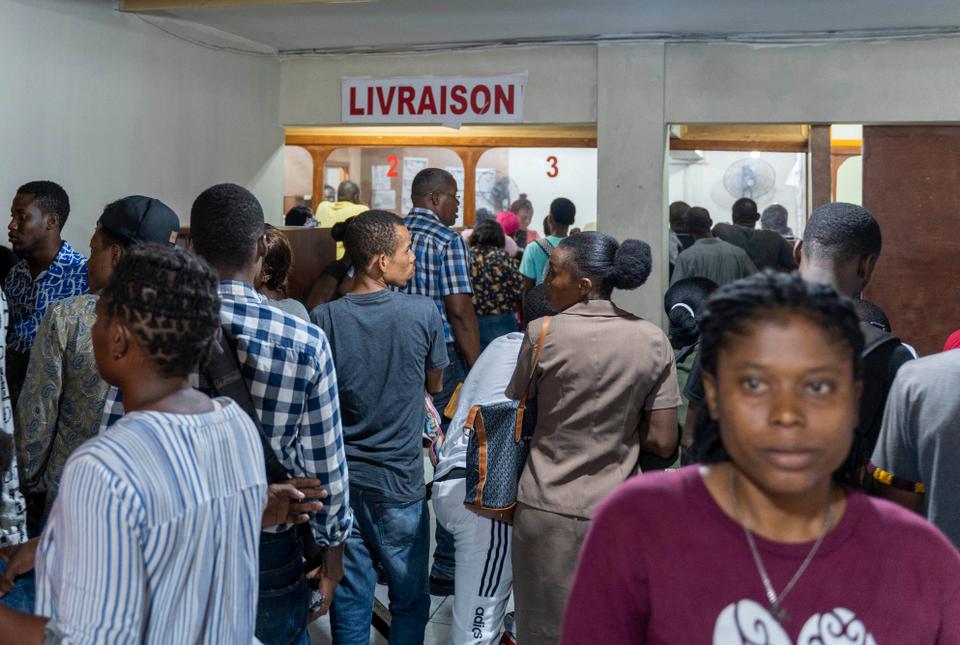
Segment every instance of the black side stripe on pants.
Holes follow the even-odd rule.
[[[481,598],[486,596],[484,591],[487,584],[488,571],[490,571],[491,560],[491,556],[494,552],[494,548],[496,543],[496,522],[490,521],[490,533],[489,544],[483,573],[481,579],[480,586],[478,590],[478,594]]]
[[[507,552],[508,554],[510,548],[509,539],[509,527],[507,524],[500,522],[496,522],[500,530],[502,539],[503,549],[499,566],[497,568],[497,573],[495,582],[492,585],[488,595],[492,597],[495,591],[499,586],[504,568]]]
[[[506,559],[507,541],[507,525],[501,522],[491,521],[491,542],[479,593],[481,597],[492,597],[502,576],[502,570]],[[490,555],[493,551],[493,559],[491,564]]]

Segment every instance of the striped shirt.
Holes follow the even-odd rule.
[[[225,332],[235,343],[242,373],[265,431],[275,452],[291,477],[311,476],[321,480],[330,496],[324,500],[324,509],[313,516],[313,528],[318,545],[337,545],[346,540],[354,520],[348,499],[347,466],[344,450],[335,368],[326,335],[319,328],[266,304],[261,296],[247,283],[227,280],[220,283],[221,323]],[[111,388],[104,409],[104,426],[110,427],[123,413],[118,389]],[[194,374],[191,378],[192,385],[209,394],[213,393],[207,381]],[[291,525],[282,525],[264,530],[275,532],[286,530]]]
[[[51,618],[51,629],[69,643],[253,643],[258,589],[258,550],[261,519],[266,500],[266,483],[262,450],[256,427],[239,406],[228,399],[217,399],[215,412],[188,415],[138,411],[125,416],[108,432],[95,437],[76,450],[66,464],[58,497],[37,549],[37,613]]]
[[[454,231],[442,223],[434,212],[427,209],[414,208],[403,221],[411,235],[416,261],[414,276],[402,292],[426,296],[433,300],[441,314],[446,344],[453,343],[454,337],[446,313],[444,297],[456,294],[472,294],[469,254],[463,239]]]

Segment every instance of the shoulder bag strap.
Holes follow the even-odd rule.
[[[529,391],[532,384],[545,340],[548,329],[552,320],[552,316],[546,316],[543,323],[536,348],[533,363],[524,393],[523,398],[518,405],[516,426],[515,429],[515,441],[520,442],[522,435],[524,414],[527,406],[527,402],[529,395]]]
[[[228,397],[238,404],[256,425],[264,452],[267,477],[272,484],[289,478],[286,469],[279,461],[266,435],[248,388],[243,378],[235,348],[227,337],[226,333],[221,330],[218,348],[214,348],[213,355],[203,369],[217,395]]]

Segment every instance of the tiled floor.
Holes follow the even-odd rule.
[[[424,645],[448,645],[451,641],[450,633],[452,622],[452,611],[453,597],[443,597],[431,596],[430,620],[427,626]],[[309,631],[312,645],[326,645],[332,643],[329,621],[328,617],[323,617],[311,625]],[[431,504],[430,515],[430,547],[431,559],[435,546],[435,518]],[[371,627],[370,645],[386,645],[387,640]],[[387,589],[384,585],[378,585],[376,589],[376,596],[384,606],[388,606]],[[433,478],[433,469],[425,450],[425,481],[430,482]]]
[[[452,621],[452,596],[444,598],[431,596],[431,617],[426,629],[424,645],[448,645],[451,641],[450,633]],[[311,645],[326,645],[332,642],[328,617],[323,617],[310,626]],[[386,645],[388,641],[371,627],[370,645]],[[378,585],[376,595],[386,606],[387,603],[387,590],[385,586]]]

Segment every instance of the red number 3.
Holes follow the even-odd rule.
[[[547,177],[553,178],[557,177],[559,172],[558,165],[558,160],[556,156],[548,156],[546,160],[550,166],[550,169],[546,173]]]
[[[389,167],[387,174],[388,177],[398,177],[397,168],[399,161],[397,157],[393,155],[387,156],[387,160]]]

